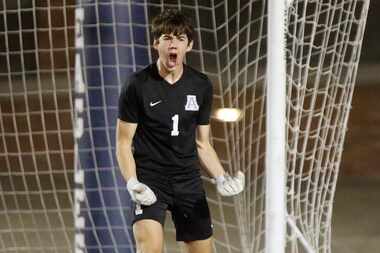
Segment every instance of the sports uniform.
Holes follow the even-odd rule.
[[[164,221],[166,210],[171,210],[173,221],[176,227],[178,241],[188,241],[206,239],[212,235],[210,214],[200,176],[195,136],[197,126],[209,124],[212,99],[212,85],[207,76],[184,64],[182,77],[175,83],[170,84],[160,76],[156,64],[151,64],[142,70],[133,74],[123,88],[119,100],[119,119],[128,122],[138,124],[133,140],[134,156],[138,180],[149,186],[157,196],[157,202],[150,206],[142,206],[142,213],[134,212],[133,222],[143,219],[154,219],[164,225]]]

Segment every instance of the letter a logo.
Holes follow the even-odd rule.
[[[195,95],[187,95],[187,101],[185,106],[185,110],[188,111],[198,111],[199,109],[199,105],[197,104],[197,100]]]

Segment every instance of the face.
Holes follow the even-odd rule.
[[[158,39],[154,40],[153,46],[158,52],[160,64],[168,71],[171,72],[177,69],[182,67],[183,61],[187,52],[189,52],[192,48],[193,42],[189,43],[189,41],[186,34],[175,35],[173,34],[162,34]]]

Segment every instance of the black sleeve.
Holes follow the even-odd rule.
[[[205,94],[203,95],[203,99],[202,103],[200,107],[197,123],[199,125],[208,125],[210,120],[210,115],[212,106],[213,96],[213,91],[212,84],[210,80],[208,80],[207,83],[207,87],[205,90]]]
[[[120,119],[127,122],[134,123],[138,123],[139,111],[139,106],[137,93],[136,88],[136,84],[134,81],[130,80],[130,81],[126,82],[122,88],[119,98],[118,117]]]

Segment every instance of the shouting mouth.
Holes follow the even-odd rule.
[[[176,66],[177,62],[177,53],[169,53],[168,58],[168,67],[172,68]]]

